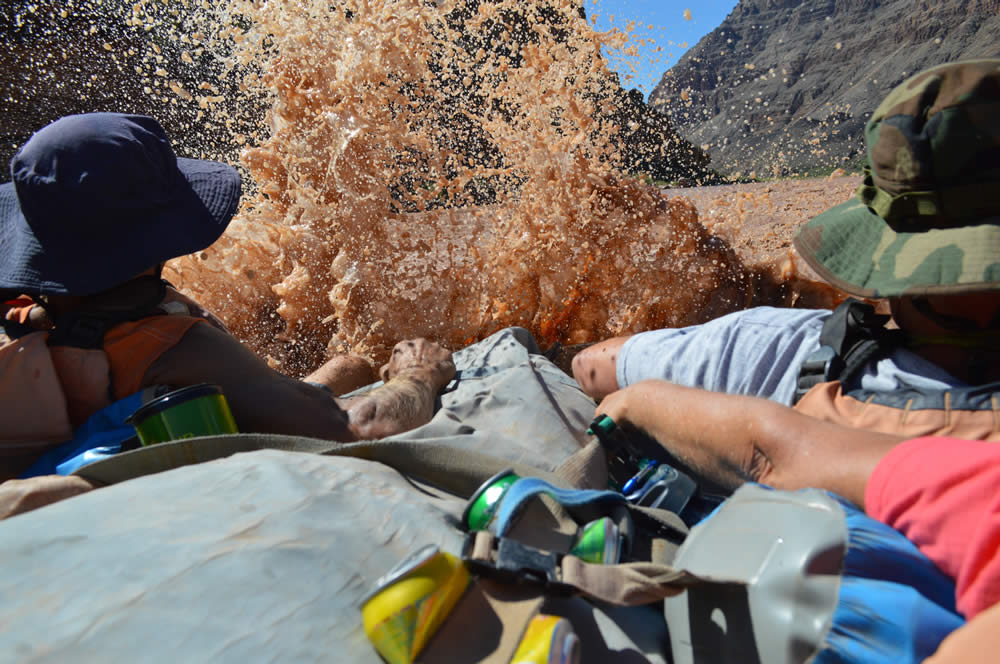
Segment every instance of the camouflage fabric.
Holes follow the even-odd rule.
[[[1000,58],[950,63],[919,73],[896,87],[877,108],[865,129],[869,166],[855,199],[833,208],[811,220],[795,239],[795,246],[808,263],[826,280],[845,291],[863,297],[959,293],[1000,289]]]

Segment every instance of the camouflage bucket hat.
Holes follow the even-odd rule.
[[[919,73],[896,87],[875,111],[865,130],[869,165],[855,199],[833,208],[811,220],[795,239],[795,246],[810,266],[831,284],[857,296],[873,298],[907,295],[962,293],[1000,289],[1000,58],[947,64]]]

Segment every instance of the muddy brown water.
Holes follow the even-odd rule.
[[[621,171],[609,91],[615,90],[604,50],[628,51],[629,34],[595,31],[574,1],[277,0],[263,4],[253,0],[110,3],[83,0],[96,18],[89,32],[101,33],[116,20],[127,39],[109,36],[103,48],[134,71],[163,116],[189,110],[186,135],[174,138],[184,156],[196,156],[201,133],[233,148],[221,156],[242,168],[246,186],[241,207],[225,236],[209,249],[169,262],[166,277],[221,316],[239,338],[285,373],[303,375],[335,352],[357,352],[380,364],[399,339],[425,335],[455,349],[512,324],[528,328],[543,345],[580,343],[657,327],[691,324],[755,304],[830,305],[839,295],[806,279],[787,249],[795,225],[849,195],[849,178],[663,192]]]

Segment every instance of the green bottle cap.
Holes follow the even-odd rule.
[[[587,435],[593,435],[608,434],[615,430],[616,424],[613,419],[606,415],[602,414],[593,421],[587,430]]]
[[[467,527],[469,531],[485,530],[492,519],[499,503],[509,487],[520,478],[512,469],[507,469],[495,475],[482,484],[469,500],[462,516],[462,521]]]

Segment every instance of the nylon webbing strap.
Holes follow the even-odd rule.
[[[604,565],[588,563],[574,556],[563,556],[561,567],[561,581],[591,597],[624,606],[644,605],[677,595],[699,580],[687,572],[668,566],[651,563],[624,563],[616,565]]]
[[[657,532],[659,536],[679,545],[686,539],[689,529],[680,516],[667,510],[635,505],[629,505],[630,514],[640,529]]]
[[[607,454],[604,448],[595,437],[582,449],[568,458],[554,470],[554,474],[565,480],[568,485],[574,488],[585,489],[604,489],[608,487],[608,463]]]
[[[157,444],[122,453],[80,468],[75,474],[101,484],[111,484],[188,465],[224,458],[236,453],[269,449],[358,458],[383,463],[406,475],[419,479],[460,497],[469,497],[487,478],[512,465],[509,461],[431,441],[368,441],[345,443],[302,437],[265,434],[234,434],[180,440]],[[540,476],[561,487],[565,483],[554,475],[523,464],[514,464],[515,472],[524,476]]]
[[[528,503],[543,495],[550,495],[557,504],[566,510],[574,521],[581,524],[610,514],[615,507],[624,506],[627,502],[622,494],[610,491],[569,489],[560,489],[540,479],[532,477],[521,479],[508,489],[496,513],[495,530],[500,537],[513,534],[514,527],[525,520],[521,516]],[[532,529],[545,526],[532,524]]]
[[[519,583],[532,584],[558,594],[575,593],[621,606],[636,606],[650,603],[678,594],[701,580],[688,572],[665,565],[648,562],[607,565],[587,563],[574,556],[560,555],[531,548],[507,538],[498,538],[487,531],[478,531],[468,536],[463,557],[477,573]]]

